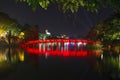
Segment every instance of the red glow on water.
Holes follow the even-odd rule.
[[[34,48],[26,48],[26,51],[30,54],[42,55],[49,54],[47,55],[60,56],[87,56],[88,55],[88,51],[82,51],[84,50],[78,51],[57,51],[59,50],[51,51],[42,51],[38,49]]]

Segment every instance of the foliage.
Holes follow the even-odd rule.
[[[106,45],[108,44],[113,45],[120,45],[119,41],[120,43],[120,14],[116,14],[114,15],[113,15],[107,19],[98,23],[95,27],[93,27],[89,33],[88,32],[87,38],[94,40],[99,40],[103,41],[103,44]]]
[[[99,24],[99,26],[97,27],[97,30],[99,33],[98,33],[99,35],[98,36],[102,35],[101,37],[103,37],[104,39],[107,39],[107,40],[115,40],[115,39],[120,39],[120,15],[119,14],[117,14],[107,19],[108,19]],[[99,37],[99,38],[101,38]],[[99,28],[99,29],[98,28]]]
[[[44,9],[46,10],[50,4],[57,4],[58,8],[61,8],[63,11],[64,12],[70,11],[73,12],[73,13],[78,11],[79,7],[83,7],[87,9],[89,11],[93,11],[91,12],[96,11],[98,11],[100,7],[107,8],[108,7],[113,9],[116,13],[120,13],[120,8],[119,10],[120,5],[118,4],[120,4],[120,0],[15,0],[16,2],[20,2],[18,1],[23,2],[29,3],[27,4],[33,7],[31,8],[34,10],[39,6],[40,6]]]
[[[18,24],[16,20],[10,18],[7,14],[3,13],[0,13],[0,34],[3,34],[1,33],[12,31],[12,34],[17,35],[18,35],[20,31],[20,27],[19,29]]]

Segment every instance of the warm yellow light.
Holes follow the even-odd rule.
[[[22,61],[23,63],[24,59],[24,53],[20,53],[19,56],[20,61]]]
[[[23,36],[24,34],[24,32],[22,32],[19,34]]]
[[[0,55],[0,62],[2,62],[6,61],[6,56],[1,54]]]
[[[19,36],[19,38],[24,39],[24,32],[21,32]]]
[[[0,35],[5,31],[2,29],[0,29]]]

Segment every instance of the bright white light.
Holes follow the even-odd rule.
[[[76,44],[72,42],[71,42],[72,45]]]
[[[79,47],[82,43],[83,42],[81,42],[76,43],[78,44]]]
[[[68,45],[69,43],[70,42],[66,42],[65,45]]]
[[[47,31],[49,30],[46,29],[45,31],[47,35],[51,35],[51,33]]]
[[[49,32],[45,33],[48,35],[51,35],[51,33]]]
[[[88,43],[83,43],[83,45],[86,45]]]
[[[1,33],[0,36],[5,37],[7,33],[5,32],[3,33]]]
[[[101,54],[101,58],[103,61],[103,54]]]

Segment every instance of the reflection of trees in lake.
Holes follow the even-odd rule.
[[[0,48],[0,71],[4,71],[5,70],[13,67],[14,65],[15,67],[15,63],[16,64],[20,61],[24,61],[24,51],[14,48]]]
[[[111,80],[116,80],[120,79],[120,55],[115,56],[113,55],[105,55],[107,56],[103,55],[103,59],[96,61],[96,62],[95,68],[96,70],[99,74],[100,75],[105,78],[109,79],[109,80],[113,79]]]

